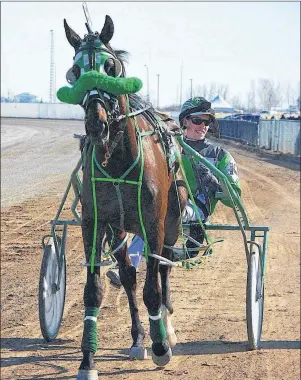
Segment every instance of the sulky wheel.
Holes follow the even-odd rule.
[[[40,325],[42,334],[46,341],[51,341],[55,339],[58,333],[61,323],[64,308],[66,287],[66,267],[65,256],[63,262],[61,278],[59,284],[57,284],[58,278],[59,266],[56,254],[53,238],[50,238],[48,243],[44,248],[40,274],[39,287],[39,313]],[[59,250],[61,246],[61,241],[58,237]]]
[[[259,346],[261,337],[263,320],[264,302],[264,292],[263,283],[261,258],[259,248],[256,244],[251,244],[250,255],[248,265],[247,281],[246,294],[246,306],[247,328],[249,348],[251,350],[256,350]]]

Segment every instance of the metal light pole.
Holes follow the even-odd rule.
[[[190,79],[190,96],[192,99],[192,83],[193,79]]]
[[[55,71],[54,52],[54,34],[53,30],[50,30],[51,39],[50,54],[50,78],[49,97],[49,102],[51,103],[55,103],[56,97],[56,92],[55,75]]]
[[[157,109],[159,109],[159,82],[160,74],[157,74],[157,78],[158,76],[157,81]]]
[[[181,68],[180,83],[180,108],[182,105],[182,82],[183,66],[183,61],[181,64]]]
[[[146,99],[148,103],[150,101],[149,88],[149,70],[147,65],[145,64],[144,66],[146,67],[147,79],[147,94]]]

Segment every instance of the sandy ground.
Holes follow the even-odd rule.
[[[243,190],[243,201],[252,224],[270,226],[270,233],[265,290],[265,310],[261,350],[248,352],[245,309],[246,263],[241,235],[237,232],[211,233],[226,239],[216,247],[212,256],[196,270],[173,270],[171,282],[175,313],[172,321],[179,339],[171,361],[164,369],[157,369],[150,357],[144,361],[128,361],[130,342],[130,320],[126,296],[123,290],[112,288],[104,275],[105,295],[99,318],[99,349],[95,358],[100,378],[109,379],[157,380],[162,379],[296,380],[300,378],[300,175],[297,165],[270,158],[260,157],[226,141],[221,143],[232,152],[238,164]],[[79,157],[77,142],[72,137],[72,133],[83,133],[83,122],[67,121],[2,119],[1,131],[2,143],[1,188],[2,192],[1,257],[1,379],[74,379],[81,359],[80,347],[83,309],[82,297],[86,271],[81,265],[83,254],[80,227],[69,227],[67,250],[67,292],[64,316],[58,339],[49,345],[42,339],[38,317],[38,280],[42,256],[41,237],[49,231],[49,220],[54,217],[70,175]],[[138,298],[143,325],[148,329],[147,315],[142,296],[145,271],[142,267],[139,273]],[[235,222],[230,208],[218,206],[213,222],[228,223]],[[145,345],[150,347],[150,339],[147,334]]]

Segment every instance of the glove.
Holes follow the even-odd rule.
[[[217,178],[216,178],[208,167],[202,163],[200,163],[196,165],[196,166],[198,177],[202,185],[209,188],[209,190],[213,192],[222,191],[221,186],[220,186]]]

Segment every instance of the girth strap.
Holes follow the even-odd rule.
[[[123,202],[120,190],[120,186],[119,183],[113,182],[114,187],[115,187],[117,198],[119,203],[120,213],[120,224],[121,230],[125,231],[124,230],[124,225],[125,213],[124,209]]]

